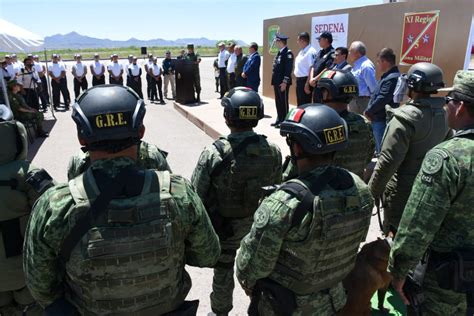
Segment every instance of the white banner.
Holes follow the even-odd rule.
[[[347,48],[348,30],[348,24],[349,14],[344,14],[325,16],[312,17],[311,42],[312,46],[317,50],[321,49],[320,48],[317,38],[324,32],[327,31],[331,33],[333,37],[333,41],[332,46],[335,48],[342,46]]]

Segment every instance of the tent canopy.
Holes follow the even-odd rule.
[[[7,52],[28,52],[41,50],[44,42],[43,38],[9,22],[0,18],[0,51]]]

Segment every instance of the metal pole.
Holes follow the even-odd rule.
[[[4,78],[3,71],[4,70],[0,70],[0,80],[2,91],[4,95],[4,99],[7,106],[10,108],[10,106],[8,94],[6,86],[6,82]]]
[[[47,86],[49,94],[49,100],[50,108],[53,118],[56,119],[53,103],[52,105],[52,92],[50,80],[48,68],[47,53],[46,48],[44,48],[44,52],[46,68]]]

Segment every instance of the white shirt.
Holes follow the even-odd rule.
[[[102,73],[104,65],[101,61],[94,61],[92,65],[91,63],[91,66],[95,74],[98,75]]]
[[[310,69],[314,62],[314,60],[317,54],[316,50],[309,43],[304,49],[300,50],[298,54],[295,59],[295,63],[294,74],[297,78],[300,77],[307,77],[309,74]]]
[[[48,66],[48,71],[52,73],[53,76],[57,78],[60,77],[61,73],[61,72],[66,71],[65,67],[63,63],[54,63],[54,62],[49,65]]]
[[[149,66],[149,69],[153,70],[152,71],[153,76],[157,76],[161,74],[161,69],[160,65],[156,64],[151,64],[153,65]]]
[[[227,67],[227,72],[229,73],[233,73],[235,72],[236,62],[237,57],[235,53],[231,53],[229,57]]]
[[[74,64],[72,67],[73,70],[75,70],[75,75],[78,77],[82,77],[84,74],[86,70],[86,66],[81,62]]]
[[[16,77],[17,73],[16,69],[13,64],[8,64],[10,65],[7,65],[6,69],[10,78],[13,79]]]
[[[108,71],[112,73],[115,77],[119,76],[122,70],[122,66],[117,62],[112,62],[112,63],[108,65]]]
[[[128,71],[129,69],[133,77],[134,76],[138,76],[140,73],[140,69],[141,69],[140,65],[136,64],[132,64],[134,63],[128,65]]]
[[[33,66],[37,73],[40,73],[44,71],[43,68],[44,64],[43,66],[43,63],[39,62],[34,62]]]
[[[145,70],[148,71],[148,69],[152,68],[153,66],[153,61],[150,62],[149,60],[144,66],[145,66]]]
[[[12,63],[13,67],[15,70],[16,74],[19,74],[20,73],[22,68],[24,68],[24,64],[18,61],[14,63]]]
[[[230,55],[228,51],[226,50],[222,50],[224,51],[220,51],[218,55],[218,67],[221,68],[225,68],[226,66],[225,62],[227,61]]]

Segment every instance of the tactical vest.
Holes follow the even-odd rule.
[[[413,182],[421,167],[422,162],[427,152],[432,148],[443,141],[447,137],[448,129],[446,115],[444,108],[445,102],[444,98],[430,98],[411,101],[402,107],[393,110],[393,116],[400,120],[406,122],[413,127],[415,131],[413,136],[410,140],[409,148],[402,163],[398,169],[396,174],[403,175],[409,175],[413,177]]]
[[[216,201],[214,206],[223,217],[243,218],[253,215],[258,206],[258,202],[261,197],[261,187],[274,184],[274,175],[278,162],[275,151],[267,141],[264,136],[260,136],[260,141],[246,146],[231,162],[218,176],[212,179],[212,192],[213,196],[212,200]],[[229,142],[225,137],[221,137],[214,145],[217,148],[222,148],[220,154],[221,158],[232,150]]]
[[[0,292],[13,290],[21,288],[25,286],[25,282],[22,267],[22,249],[24,233],[31,209],[26,192],[22,192],[19,188],[24,186],[25,177],[30,170],[30,163],[24,160],[17,160],[0,166],[0,268]]]
[[[147,170],[141,194],[137,196],[114,199],[110,202],[108,209],[102,213],[88,232],[75,247],[66,266],[67,297],[80,311],[94,314],[133,315],[156,315],[174,310],[182,303],[191,286],[189,277],[184,270],[184,244],[179,230],[172,221],[177,207],[170,193],[170,175],[168,171],[158,172]],[[96,198],[100,192],[90,169],[69,182],[70,191],[76,204],[69,213],[68,223],[71,229],[78,218],[90,208],[91,200]]]
[[[363,178],[364,170],[370,160],[369,145],[370,147],[371,135],[372,131],[369,125],[362,116],[351,112],[347,112],[340,116],[347,122],[349,137],[349,146],[344,150],[336,152],[334,160],[334,164],[350,171]]]
[[[359,245],[366,237],[370,223],[372,204],[372,198],[366,185],[358,178],[351,175],[355,183],[347,190],[324,190],[315,196],[312,208],[306,212],[312,215],[312,219],[307,237],[296,242],[285,240],[282,245],[279,257],[270,278],[299,295],[307,295],[331,288],[344,279],[354,266]],[[289,182],[295,181],[305,185],[302,181],[296,179]]]

